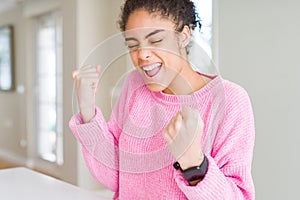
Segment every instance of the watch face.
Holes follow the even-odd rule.
[[[204,178],[206,171],[204,171],[201,167],[197,166],[197,167],[190,168],[187,170],[183,171],[183,174],[185,178],[189,181],[192,181]]]

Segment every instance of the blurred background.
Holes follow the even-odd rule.
[[[86,57],[95,46],[109,37],[119,32],[117,22],[122,0],[0,0],[0,169],[22,165],[86,189],[110,193],[93,179],[85,166],[80,147],[68,127],[68,123],[74,112],[72,103],[73,91],[72,71],[83,63]],[[225,1],[215,0],[195,0],[201,18],[205,26],[200,36],[204,39],[207,51],[216,63],[223,78],[228,79],[241,85],[247,90],[252,101],[256,126],[256,139],[252,169],[256,190],[256,200],[266,200],[299,199],[300,161],[297,155],[299,151],[300,135],[297,119],[300,112],[300,68],[299,64],[300,28],[300,1],[296,0],[229,0]],[[108,71],[103,81],[103,88],[98,101],[107,119],[111,110],[112,90],[121,75],[129,69],[127,60],[117,59],[113,64],[117,66]]]

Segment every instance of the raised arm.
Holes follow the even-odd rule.
[[[92,175],[101,183],[115,192],[118,190],[118,173],[119,175],[118,166],[118,135],[121,134],[113,114],[110,121],[107,124],[99,108],[95,107],[95,97],[100,76],[100,66],[85,66],[73,72],[73,78],[75,83],[79,108],[81,113],[74,115],[70,121],[69,125],[75,137],[81,144],[85,161]]]
[[[228,199],[251,200],[255,199],[255,194],[253,181],[251,173],[251,169],[255,136],[253,112],[248,94],[241,88],[235,85],[231,85],[229,88],[225,88],[226,92],[225,99],[225,116],[217,131],[212,150],[207,156],[208,160],[208,170],[203,180],[194,186],[190,186],[189,184],[178,170],[174,170],[176,181],[181,190],[184,192],[188,199],[206,200],[207,199]]]

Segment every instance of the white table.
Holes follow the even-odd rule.
[[[13,168],[0,170],[0,199],[3,200],[108,200],[108,198],[103,197],[98,194],[94,192],[83,189],[62,181],[53,178],[37,172],[30,170],[26,168],[21,167],[19,168]]]

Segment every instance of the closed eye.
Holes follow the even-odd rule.
[[[133,49],[138,47],[138,45],[128,45],[129,50],[130,49]]]
[[[128,44],[127,42],[127,46],[130,51],[133,51],[138,49],[139,47],[139,43],[134,43]]]
[[[162,42],[162,39],[158,39],[160,40],[151,41],[151,44],[156,44]]]

